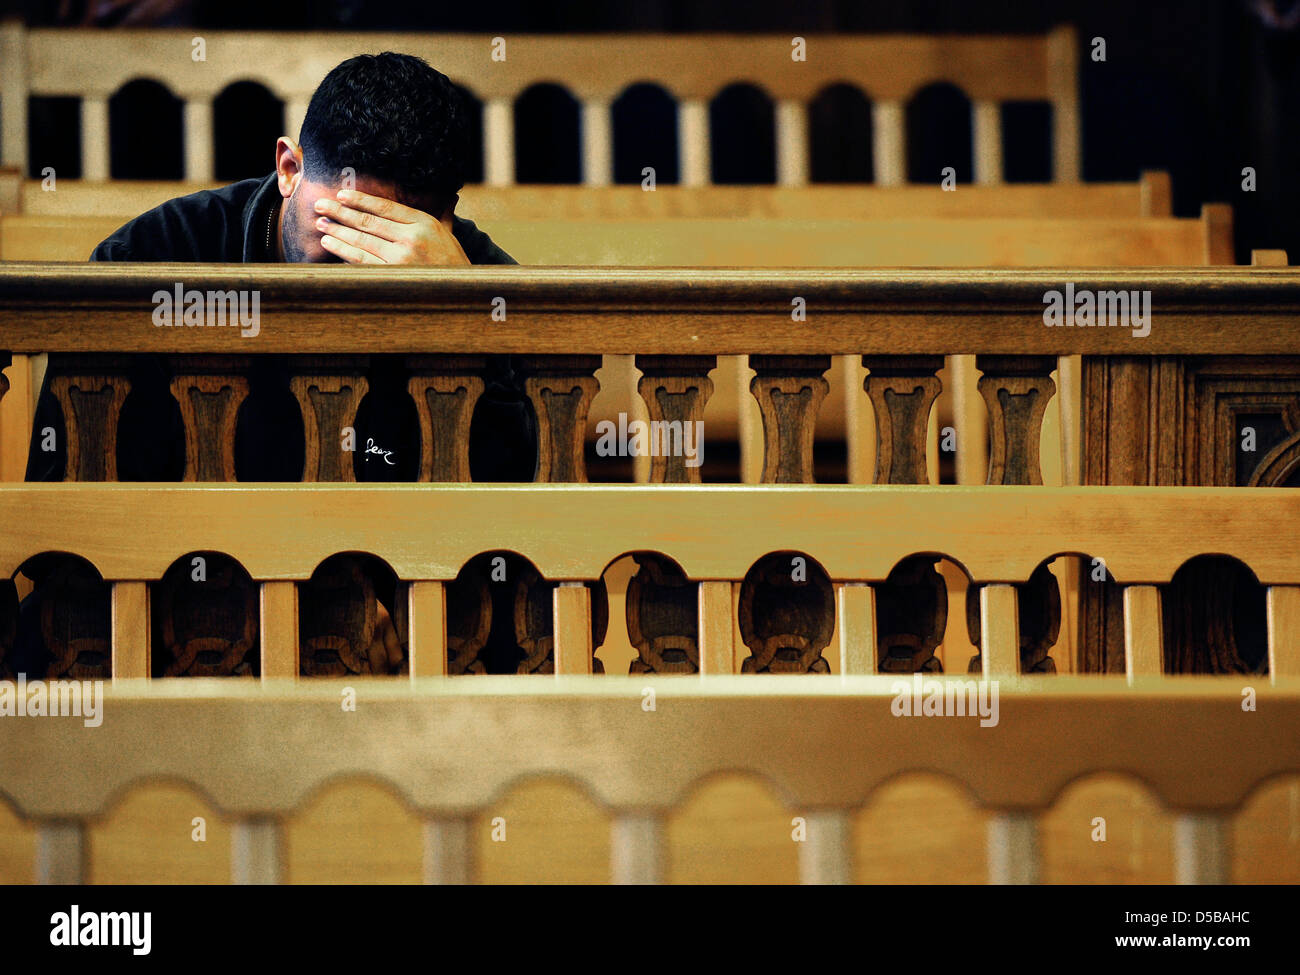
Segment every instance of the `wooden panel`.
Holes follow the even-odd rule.
[[[211,48],[238,52],[238,56],[212,58],[198,75],[188,59],[169,64],[168,55],[190,43],[185,30],[98,30],[58,28],[26,32],[31,94],[78,94],[87,91],[112,92],[133,78],[140,63],[154,64],[151,75],[184,97],[216,94],[233,82],[252,78],[287,98],[316,89],[323,68],[359,54],[395,50],[423,57],[451,77],[467,79],[480,99],[515,98],[533,83],[561,81],[577,98],[613,98],[635,82],[655,82],[681,98],[708,99],[737,78],[758,80],[772,98],[808,100],[829,84],[848,81],[875,98],[907,99],[928,82],[949,80],[971,98],[997,101],[1054,98],[1064,86],[1073,88],[1073,72],[1049,71],[1049,58],[1074,44],[1071,28],[1036,36],[887,34],[820,34],[811,42],[815,55],[791,68],[789,35],[736,33],[553,35],[511,36],[507,58],[483,70],[493,40],[489,34],[387,33],[332,32],[307,38],[298,33],[208,31],[204,35]],[[267,66],[282,65],[273,75]]]
[[[869,585],[848,583],[836,586],[840,648],[840,673],[852,675],[867,675],[877,673],[877,626],[875,589]]]
[[[1163,672],[1163,637],[1160,589],[1154,586],[1125,586],[1124,593],[1125,648],[1126,669],[1129,679],[1159,675]]]
[[[0,481],[21,481],[25,479],[29,442],[32,431],[32,416],[35,397],[31,382],[30,357],[18,354],[0,376]]]
[[[1288,268],[1170,270],[1159,274],[1160,309],[1147,336],[1136,342],[1130,328],[1043,327],[1043,294],[1070,282],[1080,291],[1150,289],[1156,277],[1151,270],[966,270],[618,268],[393,269],[379,276],[348,268],[206,265],[185,268],[186,286],[231,288],[235,284],[261,287],[264,322],[256,342],[235,346],[248,353],[350,352],[361,355],[378,346],[392,353],[438,354],[475,348],[479,353],[693,355],[943,355],[971,353],[1023,355],[1108,355],[1138,361],[1215,349],[1221,356],[1296,355],[1300,270]],[[166,330],[138,325],[150,306],[142,297],[173,280],[178,270],[167,265],[43,265],[0,265],[0,343],[14,352],[173,352],[174,340]],[[196,355],[230,351],[238,337],[227,328],[187,330],[187,345]],[[487,324],[483,290],[489,280],[511,296],[509,321]],[[805,296],[817,328],[789,328],[790,294]],[[354,327],[339,330],[322,308],[347,308]]]
[[[1283,678],[1300,676],[1300,586],[1271,586],[1267,592],[1267,616],[1269,659],[1269,674],[1274,681]]]
[[[263,582],[260,587],[260,624],[261,676],[263,680],[278,678],[296,679],[299,673],[298,638],[298,602],[296,585],[291,582]]]
[[[437,581],[413,581],[409,587],[409,668],[412,679],[435,676],[446,676],[448,668],[447,645],[447,609],[445,584]]]
[[[120,582],[113,583],[111,600],[112,652],[112,677],[114,681],[137,678],[141,679],[151,677],[150,658],[151,641],[150,628],[149,595],[147,584],[143,582]]]
[[[1086,219],[1145,216],[1171,217],[1169,173],[1147,171],[1134,183],[964,185],[958,193],[935,193],[932,186],[826,185],[800,187],[715,185],[704,187],[658,185],[653,193],[644,192],[639,185],[606,187],[529,184],[499,187],[472,183],[461,191],[457,214],[477,222],[505,219],[663,219],[690,218],[865,219],[1031,217]],[[59,178],[57,194],[41,190],[41,180],[22,181],[20,210],[0,208],[0,214],[55,217],[113,217],[122,222],[169,200],[201,190],[217,188],[222,184],[123,180],[94,182]]]
[[[523,677],[489,677],[430,683],[415,694],[404,681],[374,681],[366,687],[364,722],[338,719],[339,681],[324,680],[266,686],[246,681],[223,681],[219,693],[195,699],[176,681],[105,689],[108,720],[96,729],[65,721],[16,721],[0,757],[0,786],[22,816],[69,820],[98,814],[131,783],[143,778],[174,778],[202,790],[222,815],[237,819],[286,815],[326,781],[357,776],[392,786],[415,812],[484,808],[512,782],[541,770],[566,776],[597,802],[625,812],[660,810],[680,801],[699,780],[722,769],[762,773],[793,808],[843,808],[861,805],[875,789],[908,768],[949,776],[982,805],[1001,810],[1042,810],[1069,783],[1086,774],[1119,767],[1142,781],[1165,806],[1183,812],[1231,810],[1267,777],[1300,771],[1300,684],[1258,687],[1259,712],[1242,721],[1239,678],[1187,678],[1128,686],[1123,680],[1058,676],[1042,683],[1006,682],[1001,687],[996,735],[975,720],[900,720],[891,711],[897,677],[844,677],[831,682],[777,675],[673,681],[672,695],[649,717],[638,708],[644,677],[554,678],[540,694]],[[1215,748],[1188,751],[1187,741],[1214,741]],[[50,756],[58,756],[60,774],[51,774]]]
[[[591,591],[581,583],[560,582],[553,591],[554,607],[554,671],[557,675],[592,674],[592,614]]]
[[[781,486],[527,485],[303,485],[299,486],[86,484],[78,485],[0,485],[0,522],[9,526],[0,553],[0,572],[10,576],[31,553],[67,551],[89,559],[107,580],[157,580],[180,555],[200,549],[223,552],[241,564],[254,580],[305,580],[331,554],[361,549],[385,561],[402,580],[454,579],[464,564],[480,553],[507,548],[527,557],[547,579],[597,580],[610,562],[628,552],[655,551],[671,556],[691,579],[739,580],[760,557],[781,550],[810,553],[835,581],[883,581],[901,560],[919,552],[939,552],[963,565],[976,582],[1026,582],[1043,559],[1058,552],[1098,553],[1111,575],[1125,585],[1166,583],[1186,560],[1216,552],[1242,560],[1264,585],[1297,585],[1293,538],[1300,530],[1294,490],[1283,488],[1176,488],[977,486],[917,486],[869,490],[847,485]],[[133,527],[146,522],[155,528],[146,538]],[[1032,537],[1012,530],[1032,523]],[[763,531],[737,531],[737,526],[761,526]]]
[[[732,674],[736,672],[733,641],[732,583],[725,581],[701,581],[699,585],[699,599],[698,603],[700,646],[700,675]]]
[[[1008,585],[988,585],[980,589],[981,634],[981,650],[983,674],[985,679],[1016,676],[1020,669],[1020,644],[1018,598],[1016,587]]]

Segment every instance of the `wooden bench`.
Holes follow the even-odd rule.
[[[937,184],[885,186],[850,184],[793,186],[660,186],[650,193],[637,186],[467,185],[461,193],[460,214],[477,221],[517,220],[720,219],[790,219],[799,220],[973,218],[1049,218],[1094,219],[1172,216],[1169,173],[1148,170],[1134,183],[962,184],[954,191],[936,191]],[[0,215],[55,217],[117,217],[123,222],[171,199],[222,184],[123,180],[99,182],[58,178],[52,191],[44,188],[41,180],[23,180],[13,167],[0,170]]]
[[[289,819],[328,783],[358,779],[390,788],[423,824],[425,882],[472,882],[482,840],[478,812],[495,813],[509,786],[543,775],[575,782],[611,816],[609,879],[656,883],[667,876],[670,820],[685,798],[720,771],[753,773],[775,789],[794,829],[768,836],[771,846],[797,839],[799,877],[809,884],[854,880],[853,813],[902,772],[928,772],[959,784],[988,812],[988,880],[1032,884],[1044,876],[1038,822],[1071,782],[1102,772],[1119,771],[1143,784],[1174,815],[1174,878],[1187,884],[1233,880],[1230,816],[1269,779],[1300,773],[1294,742],[1300,733],[1300,579],[1291,545],[1300,515],[1284,490],[919,488],[912,490],[722,487],[689,493],[660,488],[306,487],[0,486],[0,518],[18,528],[0,546],[5,572],[33,551],[56,548],[88,557],[114,585],[113,674],[97,728],[75,719],[13,719],[0,763],[0,792],[37,831],[36,879],[76,883],[93,871],[87,825],[141,783],[183,783],[208,799],[202,808],[232,820],[232,880],[247,883],[286,880],[284,837]],[[912,679],[710,676],[735,671],[729,637],[731,604],[707,598],[716,581],[700,581],[700,677],[436,678],[448,658],[439,593],[469,555],[505,546],[524,552],[551,578],[591,580],[620,552],[650,549],[671,555],[694,580],[737,580],[757,555],[775,548],[811,553],[837,582],[839,673],[872,673],[874,615],[868,584],[918,548],[952,553],[985,587],[985,677],[1000,680],[996,726],[972,718],[900,719],[894,706]],[[1242,710],[1243,678],[1123,679],[1014,677],[1018,652],[1014,587],[1045,555],[1074,548],[1101,553],[1135,594],[1164,581],[1193,553],[1230,553],[1248,562],[1276,594],[1270,630],[1271,675],[1247,678],[1259,711]],[[262,585],[262,681],[143,681],[140,597],[177,556],[210,545],[236,557]],[[411,679],[292,680],[296,653],[293,586],[333,551],[375,551],[411,583]],[[557,672],[590,668],[589,602],[555,589]],[[1143,672],[1159,645],[1158,602],[1126,599],[1130,674]],[[350,689],[359,713],[339,715]],[[1194,741],[1215,742],[1188,759]],[[732,808],[733,831],[747,812]]]
[[[191,182],[211,182],[214,171],[213,100],[232,83],[254,80],[284,105],[285,130],[297,135],[311,95],[328,70],[352,55],[392,50],[421,56],[482,101],[484,181],[496,187],[515,184],[514,115],[516,99],[537,83],[559,83],[580,102],[582,183],[596,187],[612,182],[614,137],[610,105],[633,84],[656,83],[677,102],[680,181],[690,187],[710,184],[710,101],[737,80],[754,83],[772,99],[777,183],[803,186],[810,173],[808,106],[826,87],[847,83],[871,98],[875,182],[894,186],[907,180],[906,107],[919,90],[938,81],[957,85],[970,101],[975,178],[979,183],[1003,181],[1001,105],[1009,101],[1049,101],[1053,111],[1052,150],[1055,183],[1080,181],[1076,35],[1068,26],[1040,36],[848,35],[803,37],[811,52],[804,60],[793,59],[795,38],[785,35],[648,34],[583,36],[432,34],[257,32],[205,31],[205,60],[193,59],[192,32],[181,30],[122,30],[26,29],[14,21],[0,27],[0,95],[9,106],[0,143],[0,164],[27,168],[27,101],[30,96],[70,96],[80,98],[82,177],[99,182],[110,178],[109,98],[131,79],[147,76],[183,99],[184,178]]]
[[[88,557],[114,592],[113,678],[148,677],[154,645],[142,627],[168,567],[191,551],[214,551],[239,560],[260,593],[259,628],[263,678],[294,675],[303,665],[293,615],[312,572],[328,554],[368,550],[384,559],[406,585],[404,636],[410,673],[451,672],[448,586],[470,554],[504,548],[523,553],[550,582],[596,583],[610,559],[629,551],[657,551],[679,563],[697,594],[699,672],[737,672],[765,646],[743,603],[744,580],[760,555],[801,550],[824,569],[831,595],[821,658],[837,674],[895,668],[881,646],[900,581],[889,576],[907,554],[942,552],[972,576],[975,612],[956,599],[945,620],[908,618],[947,672],[962,671],[972,650],[953,637],[971,625],[981,671],[1010,678],[1051,658],[1060,669],[1158,678],[1175,660],[1213,669],[1219,656],[1186,657],[1186,590],[1178,597],[1172,576],[1195,555],[1221,553],[1239,558],[1268,589],[1269,680],[1295,674],[1296,579],[1285,526],[1294,506],[1286,491],[1240,491],[1231,485],[1286,483],[1296,468],[1295,434],[1285,432],[1286,404],[1300,397],[1300,349],[1295,320],[1300,277],[1287,269],[950,271],[551,269],[394,269],[383,276],[340,268],[28,265],[0,268],[0,344],[20,355],[48,349],[67,405],[97,390],[122,403],[121,357],[149,351],[176,356],[174,389],[182,404],[207,388],[216,408],[182,412],[196,470],[230,472],[221,417],[238,404],[238,379],[247,356],[315,354],[296,368],[313,460],[307,479],[345,478],[349,469],[328,456],[335,426],[355,414],[362,357],[377,346],[414,357],[415,391],[472,389],[473,364],[439,356],[508,352],[534,361],[532,393],[544,431],[541,480],[582,480],[582,414],[592,400],[599,351],[640,357],[648,400],[677,395],[671,416],[701,416],[710,357],[746,353],[764,357],[755,391],[765,426],[764,481],[807,482],[817,391],[832,355],[865,354],[875,399],[894,397],[871,442],[881,484],[922,484],[929,479],[922,435],[944,354],[977,354],[993,419],[997,479],[1005,485],[1035,481],[1043,412],[1019,410],[1016,397],[1050,398],[1050,372],[1059,356],[1083,353],[1085,477],[1092,484],[1146,479],[1227,486],[1208,491],[814,487],[674,489],[662,486],[575,489],[411,486],[307,487],[12,486],[0,490],[0,503],[19,509],[9,570],[38,552],[63,551]],[[247,341],[225,329],[154,328],[148,296],[178,279],[191,288],[259,287],[263,296],[261,332]],[[1113,599],[1080,589],[1080,635],[1053,640],[1024,606],[1042,606],[1041,560],[1064,552],[1102,558],[1115,580],[1121,633],[1106,625]],[[591,630],[600,599],[593,585],[553,587],[552,667],[561,674],[643,658],[640,646],[617,659],[618,602],[603,641]],[[1045,328],[1042,295],[1067,283],[1098,292],[1150,287],[1155,311],[1150,335],[1139,340],[1123,329]],[[426,480],[463,480],[462,442],[451,431],[468,406],[462,399],[450,414],[432,411],[421,420]],[[116,424],[112,408],[97,414],[74,413],[75,477],[103,478]],[[1232,418],[1276,410],[1281,436],[1261,440],[1254,466],[1242,471]],[[1175,374],[1191,393],[1147,416],[1148,383]],[[792,287],[808,297],[813,328],[790,328],[785,299]],[[1174,468],[1157,462],[1178,445],[1196,445],[1196,464]],[[679,459],[652,469],[655,482],[691,479]],[[775,392],[813,390],[794,411],[778,407]],[[509,320],[490,324],[490,296],[508,297]],[[351,328],[335,329],[320,309],[347,309]],[[1220,837],[1224,828],[1195,818],[1184,828]],[[157,681],[183,695],[203,682]],[[1133,409],[1114,416],[1097,408],[1119,401]],[[265,548],[263,557],[238,540],[242,531]],[[46,839],[50,849],[75,843],[64,833]],[[1239,701],[1242,674],[1222,693]],[[334,516],[354,527],[326,530]],[[607,587],[629,601],[629,585]],[[371,519],[369,504],[392,515]]]

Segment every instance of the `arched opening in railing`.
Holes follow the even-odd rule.
[[[12,580],[20,600],[10,648],[4,657],[4,669],[11,675],[25,674],[29,679],[108,679],[112,672],[112,643],[110,613],[111,586],[92,563],[79,556],[63,552],[46,552],[27,558],[19,567]]]
[[[481,100],[473,90],[464,84],[452,81],[461,96],[468,149],[465,161],[466,167],[465,180],[467,184],[478,184],[484,182],[484,138],[483,105]]]
[[[318,565],[309,580],[298,585],[298,624],[299,672],[302,676],[345,677],[365,675],[391,675],[409,672],[409,639],[405,587],[385,560],[360,551],[335,554]]]
[[[1163,624],[1163,669],[1165,674],[1264,674],[1268,668],[1268,649],[1266,619],[1266,591],[1250,568],[1235,558],[1222,555],[1202,555],[1185,562],[1167,585],[1160,587]]]
[[[516,183],[576,184],[581,182],[580,107],[576,98],[562,85],[547,82],[533,85],[519,95],[514,104],[515,178]]]
[[[653,178],[652,186],[677,184],[680,180],[679,169],[679,133],[677,104],[671,94],[660,85],[648,82],[635,84],[624,90],[611,105],[614,162],[613,181],[617,184],[645,184],[646,179]]]
[[[675,560],[659,552],[641,551],[622,556],[610,563],[601,576],[610,598],[611,625],[601,654],[608,672],[614,674],[695,674],[700,672],[699,583],[689,580]]]
[[[711,159],[712,182],[716,184],[773,184],[776,180],[775,120],[774,104],[769,95],[756,85],[740,82],[726,87],[711,100],[709,107],[709,136]]]
[[[110,174],[113,179],[179,180],[184,178],[183,146],[183,102],[161,83],[150,79],[135,79],[122,86],[108,101],[110,144]]]
[[[859,88],[847,83],[836,83],[823,88],[809,104],[808,131],[810,150],[810,178],[812,183],[870,183],[874,181],[872,102]]]
[[[284,104],[263,84],[252,81],[239,81],[228,85],[213,100],[213,146],[204,149],[213,154],[215,179],[226,182],[265,176],[272,170],[276,140],[280,135],[288,134],[297,139],[299,133],[286,133]]]
[[[973,146],[973,127],[970,101],[960,89],[948,82],[937,82],[924,87],[909,100],[906,109],[906,143],[908,180],[913,183],[949,185],[972,182],[974,175]]]
[[[158,583],[151,587],[151,672],[153,677],[174,677],[257,676],[260,672],[260,613],[257,586],[239,562],[221,552],[201,551],[187,554],[174,561]]]
[[[447,587],[447,674],[548,674],[556,672],[555,593],[558,583],[544,578],[529,559],[513,552],[503,550],[481,553],[468,561]],[[609,622],[609,601],[603,578],[594,582],[580,583],[590,590],[590,646],[594,655],[604,642]],[[592,672],[604,672],[600,658],[592,660]]]
[[[740,636],[749,654],[742,662],[741,673],[830,673],[828,655],[836,621],[834,586],[818,560],[802,552],[782,551],[765,555],[749,568],[741,585],[737,615]]]

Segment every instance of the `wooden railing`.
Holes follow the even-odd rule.
[[[613,813],[610,878],[619,883],[655,882],[665,875],[664,817],[700,779],[721,771],[750,770],[771,782],[792,814],[805,819],[807,837],[799,846],[800,877],[806,883],[848,883],[854,875],[849,812],[902,772],[931,770],[963,787],[993,814],[988,827],[988,876],[993,883],[1029,883],[1040,877],[1038,819],[1070,782],[1099,769],[1123,771],[1139,779],[1174,813],[1175,879],[1182,883],[1227,883],[1232,859],[1225,818],[1267,780],[1300,769],[1294,744],[1300,733],[1300,684],[1257,688],[1258,712],[1243,712],[1241,683],[1201,678],[1174,686],[1063,678],[1001,683],[997,727],[981,727],[978,718],[910,719],[892,714],[897,683],[883,678],[716,678],[701,682],[655,679],[560,679],[523,686],[514,678],[491,678],[356,688],[364,718],[339,714],[341,681],[264,688],[249,684],[110,688],[103,696],[103,725],[89,729],[76,719],[6,719],[6,748],[0,754],[0,794],[38,824],[37,869],[43,882],[81,881],[88,853],[84,826],[134,783],[162,780],[192,784],[232,820],[232,880],[273,883],[284,879],[284,820],[325,785],[352,777],[388,784],[424,822],[425,882],[460,883],[475,879],[472,816],[521,779],[547,774],[565,776]],[[656,711],[643,711],[647,687],[657,693]]]
[[[973,184],[949,192],[932,185],[898,185],[720,186],[694,187],[662,185],[649,192],[639,185],[598,187],[558,185],[468,186],[461,191],[457,213],[491,228],[490,220],[557,220],[682,219],[891,220],[941,218],[1017,218],[1100,219],[1167,218],[1172,216],[1172,189],[1168,172],[1147,171],[1135,182]],[[0,215],[66,218],[115,218],[123,222],[174,198],[221,185],[170,181],[115,180],[98,182],[60,178],[51,186],[40,179],[24,180],[16,168],[0,169]]]
[[[976,182],[1002,182],[1001,102],[1017,100],[1049,100],[1054,108],[1053,153],[1056,182],[1080,180],[1076,39],[1072,28],[1060,28],[1046,36],[809,36],[807,59],[794,60],[793,36],[676,35],[512,36],[254,32],[203,32],[204,59],[194,58],[193,30],[27,30],[13,22],[0,29],[0,96],[6,104],[2,163],[27,170],[27,97],[34,95],[78,96],[81,100],[82,176],[95,181],[109,179],[109,96],[141,75],[159,81],[184,101],[185,179],[200,182],[213,179],[213,99],[233,82],[257,80],[286,105],[286,130],[296,136],[312,93],[327,71],[350,56],[392,50],[418,55],[473,92],[483,103],[485,182],[496,187],[515,183],[514,103],[527,88],[541,82],[560,83],[581,101],[583,184],[598,187],[612,182],[613,139],[610,106],[627,87],[644,81],[659,85],[678,99],[678,139],[681,182],[692,187],[711,183],[709,101],[731,82],[751,80],[775,100],[777,183],[796,186],[809,182],[808,103],[830,84],[849,83],[872,98],[874,170],[878,184],[906,183],[905,104],[926,84],[945,80],[958,86],[971,101]]]
[[[160,779],[188,783],[235,820],[235,880],[266,882],[281,878],[280,820],[329,781],[358,776],[386,783],[426,819],[430,881],[473,878],[467,818],[520,777],[559,774],[579,783],[615,812],[612,877],[648,883],[662,878],[663,816],[698,779],[722,770],[762,774],[808,823],[800,870],[808,883],[851,879],[848,812],[898,773],[923,770],[949,776],[990,810],[990,880],[1031,883],[1039,876],[1035,819],[1072,780],[1100,770],[1134,775],[1176,813],[1178,879],[1222,883],[1230,874],[1224,817],[1263,781],[1300,770],[1300,566],[1292,550],[1300,511],[1289,491],[1230,489],[855,488],[471,487],[273,487],[53,485],[0,487],[4,573],[40,549],[74,552],[90,560],[114,586],[113,685],[101,704],[101,721],[12,720],[0,760],[0,792],[38,827],[45,880],[77,881],[86,855],[83,824],[134,783]],[[472,555],[508,548],[526,555],[549,579],[592,583],[620,553],[647,550],[668,555],[698,587],[698,681],[606,678],[596,683],[436,680],[451,660],[443,590]],[[1138,678],[1159,646],[1158,601],[1125,599],[1131,689],[1104,679],[1021,679],[1016,588],[1046,556],[1069,550],[1101,554],[1134,596],[1171,579],[1185,559],[1222,552],[1245,560],[1270,588],[1270,676],[1160,683]],[[997,715],[907,721],[890,708],[904,684],[854,676],[875,672],[875,588],[910,554],[940,551],[953,556],[983,585],[983,679],[998,681]],[[341,682],[286,683],[296,672],[295,587],[331,554],[360,549],[380,555],[410,587],[410,683],[351,677],[365,720],[338,721]],[[262,689],[245,682],[136,681],[147,676],[147,593],[174,560],[198,548],[229,553],[261,586]],[[771,553],[804,553],[837,591],[837,646],[838,680],[725,680],[742,654],[730,647],[731,600],[713,595]],[[591,673],[593,616],[585,587],[554,588],[554,668],[559,675]],[[756,657],[764,649],[753,618],[737,622]],[[1186,747],[1197,740],[1215,743],[1189,762]],[[652,715],[643,709],[647,686],[658,699]],[[1247,685],[1257,706],[1241,707]]]
[[[85,821],[130,783],[165,777],[190,783],[236,820],[237,877],[278,879],[282,817],[337,776],[370,775],[393,785],[427,821],[430,880],[470,876],[466,818],[518,776],[560,774],[582,783],[615,813],[613,877],[648,881],[661,876],[663,814],[697,778],[726,768],[765,775],[808,823],[803,872],[809,881],[851,877],[845,817],[884,780],[907,769],[949,774],[995,814],[989,842],[992,878],[1035,879],[1035,819],[1070,780],[1105,769],[1137,776],[1177,815],[1181,878],[1225,879],[1224,817],[1270,777],[1300,771],[1300,564],[1293,550],[1300,505],[1287,489],[1300,465],[1300,274],[1284,269],[946,271],[610,269],[408,269],[11,265],[0,269],[0,347],[21,355],[47,351],[67,430],[69,480],[108,481],[132,355],[160,353],[186,436],[189,480],[211,483],[6,485],[0,488],[0,575],[11,576],[34,557],[84,559],[85,572],[42,577],[59,652],[50,679],[111,678],[103,727],[19,720],[0,760],[0,791],[39,828],[45,878],[81,877]],[[601,353],[636,355],[651,416],[690,423],[702,417],[714,357],[750,353],[765,437],[764,486],[703,485],[681,456],[658,458],[649,485],[584,485],[583,435]],[[414,485],[231,484],[231,427],[250,365],[279,358],[304,419],[307,482],[351,479],[339,432],[355,420],[376,348],[393,357],[419,414],[421,466]],[[999,728],[894,718],[882,675],[934,674],[948,609],[939,558],[969,577],[966,619],[976,651],[972,675],[1008,684]],[[466,485],[468,418],[488,354],[518,360],[540,429],[536,486]],[[929,487],[924,435],[944,354],[977,355],[993,445],[987,487]],[[863,356],[877,486],[812,485],[808,453],[830,355]],[[1037,451],[1057,357],[1083,354],[1083,488],[1039,487]],[[497,670],[478,655],[500,605],[471,566],[494,554],[508,555],[519,674],[555,672],[559,682],[439,681],[441,676]],[[1151,291],[1150,329],[1044,325],[1044,295],[1069,284],[1078,292]],[[153,295],[183,289],[259,292],[258,328],[155,325]],[[1046,676],[1064,597],[1043,567],[1056,555],[1080,556],[1105,579],[1077,582],[1081,642],[1068,670],[1126,672],[1130,682]],[[564,682],[597,669],[609,619],[602,577],[614,559],[638,558],[624,601],[636,677]],[[388,568],[400,667],[359,666],[376,635],[373,582],[325,567],[366,556]],[[1266,656],[1251,663],[1232,645],[1233,588],[1221,562],[1233,559],[1262,591]],[[321,737],[340,688],[317,674],[344,674],[378,710],[370,746],[349,730]],[[639,727],[642,682],[677,672],[703,676],[657,684],[672,721]],[[224,572],[214,593],[184,584],[194,555]],[[0,644],[16,629],[19,592],[0,593]],[[471,749],[455,736],[501,721],[501,739]],[[259,681],[158,680],[166,674],[257,673]],[[736,675],[831,672],[849,684]],[[226,752],[215,748],[217,728],[245,730]],[[1243,687],[1259,690],[1258,710],[1241,709]],[[792,298],[805,299],[807,321],[791,321]],[[524,752],[509,728],[531,727]],[[1189,741],[1217,745],[1189,760]],[[674,768],[652,786],[643,770]],[[1238,449],[1245,421],[1256,450]]]

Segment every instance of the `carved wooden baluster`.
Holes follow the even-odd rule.
[[[123,371],[73,372],[65,366],[50,382],[50,391],[62,408],[66,437],[66,463],[64,479],[68,481],[115,481],[117,477],[117,455],[118,427],[122,406],[132,386]],[[112,367],[106,362],[97,362],[98,368]]]
[[[173,366],[177,371],[170,383],[170,389],[179,406],[185,433],[185,481],[210,482],[235,482],[235,431],[239,408],[250,392],[247,375],[236,374],[233,369],[242,363],[187,359]]]
[[[877,606],[877,668],[880,673],[940,672],[943,668],[934,652],[945,636],[948,610],[947,588],[932,556],[919,555],[905,559],[896,565],[885,582],[875,586]]]
[[[591,403],[600,387],[594,373],[602,365],[600,356],[534,356],[521,364],[525,378],[525,390],[533,404],[538,419],[538,457],[535,481],[542,483],[583,483],[587,481],[584,454],[587,419]]]
[[[877,437],[875,484],[929,484],[927,464],[927,436],[930,412],[942,386],[936,374],[943,366],[942,356],[908,356],[864,357],[862,362],[870,371],[864,385],[875,410]]]
[[[368,390],[368,381],[360,374],[364,364],[337,360],[301,360],[294,364],[305,371],[291,378],[290,387],[299,403],[304,420],[305,448],[304,481],[337,482],[354,482],[353,453],[343,449],[343,431],[351,427],[355,434],[357,409]],[[354,444],[355,450],[364,450],[364,444]]]
[[[524,651],[524,658],[518,665],[517,673],[555,674],[554,645],[554,591],[556,583],[545,580],[529,565],[520,574],[515,587],[514,614],[515,635],[519,646]],[[593,583],[585,583],[591,591],[592,652],[603,643],[608,625],[608,597],[603,579]],[[604,673],[602,660],[593,657],[592,673]]]
[[[630,642],[640,655],[630,663],[629,673],[698,673],[700,668],[698,629],[699,584],[688,580],[672,560],[653,553],[640,553],[632,556],[639,567],[628,582],[626,596],[626,624]]]
[[[830,387],[823,375],[832,365],[829,357],[791,357],[751,355],[748,363],[757,372],[749,387],[758,402],[764,430],[764,460],[762,483],[814,483],[813,450],[815,425],[819,408]]]
[[[1045,563],[1037,568],[1027,583],[1016,586],[1018,610],[1019,652],[1019,673],[1056,673],[1056,664],[1048,655],[1058,638],[1061,620],[1061,601],[1058,583],[1049,566]],[[982,619],[980,605],[980,586],[970,586],[967,593],[966,622],[969,640],[978,650],[982,650]],[[978,652],[969,661],[968,673],[982,673],[982,654]]]
[[[835,599],[833,586],[828,576],[815,561],[797,552],[780,552],[764,557],[749,570],[742,585],[738,608],[738,620],[741,638],[752,654],[742,662],[742,673],[829,673],[829,665],[822,653],[831,641],[835,623]]]
[[[990,460],[986,484],[1042,484],[1039,448],[1043,418],[1056,386],[1049,375],[1057,365],[1054,357],[981,355],[976,358],[976,366],[983,374],[978,385],[988,407],[990,430]]]
[[[651,456],[650,483],[702,483],[700,462],[703,458],[703,418],[705,406],[715,387],[707,373],[716,366],[716,356],[636,356],[636,366],[644,373],[638,384],[638,391],[646,403],[651,423],[668,423],[663,443],[671,449],[653,452]],[[680,440],[674,430],[680,427]]]
[[[471,480],[469,458],[469,434],[474,407],[486,387],[481,376],[488,360],[481,356],[447,356],[409,360],[412,373],[407,388],[417,408],[421,433],[421,460],[418,480],[422,482],[467,482]]]
[[[1056,386],[1050,376],[1057,363],[1054,357],[979,355],[975,363],[983,374],[978,385],[988,407],[990,456],[987,484],[1042,484],[1040,452],[1042,421]],[[1059,635],[1061,600],[1056,576],[1045,565],[1039,566],[1026,584],[1016,585],[1020,641],[1020,669],[1022,673],[1055,673],[1055,663],[1047,655]],[[980,586],[970,586],[967,595],[967,628],[971,641],[978,649],[981,635]],[[977,654],[970,663],[971,672],[982,670],[981,656]]]
[[[258,671],[259,589],[235,560],[219,552],[199,552],[180,560],[170,568],[154,591],[152,610],[154,632],[160,651],[154,654],[156,676],[252,676]],[[200,566],[195,565],[194,558],[204,559]]]

